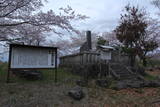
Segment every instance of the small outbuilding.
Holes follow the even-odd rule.
[[[102,45],[98,45],[97,47],[97,51],[100,55],[100,60],[103,60],[110,61],[112,57],[112,51],[115,50],[114,47]]]

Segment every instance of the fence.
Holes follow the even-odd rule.
[[[74,54],[62,57],[60,57],[60,66],[64,66],[74,64],[82,64],[80,65],[91,64],[98,63],[99,61],[100,54],[93,52],[84,52],[82,53]]]
[[[120,63],[125,65],[129,65],[130,63],[130,61],[128,60],[130,60],[128,55],[122,54],[118,51],[112,51],[112,54],[111,61],[109,62],[114,63]]]

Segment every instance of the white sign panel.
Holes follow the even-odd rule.
[[[104,52],[102,50],[101,55],[101,59],[106,60],[111,60],[111,52],[106,52],[108,51]]]
[[[25,47],[12,47],[11,56],[11,68],[55,68],[55,53],[54,49],[46,48],[39,48],[31,47],[27,47],[23,46]]]

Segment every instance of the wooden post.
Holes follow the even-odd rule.
[[[55,83],[57,83],[57,50],[56,48],[55,55]]]
[[[108,62],[108,72],[109,78],[111,76],[110,69],[110,62]]]
[[[9,83],[10,81],[10,77],[11,65],[11,55],[12,49],[12,45],[10,43],[9,48],[9,52],[8,65],[7,77],[7,81],[5,82]]]

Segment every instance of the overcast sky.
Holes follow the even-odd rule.
[[[82,30],[90,30],[93,32],[101,32],[112,31],[117,25],[120,18],[120,13],[121,15],[123,8],[124,10],[124,6],[130,3],[132,5],[138,5],[143,8],[145,8],[150,15],[151,16],[154,18],[156,18],[156,11],[157,9],[152,5],[150,4],[151,0],[48,0],[48,4],[47,2],[42,10],[46,11],[51,9],[57,13],[60,7],[67,7],[67,5],[71,6],[76,12],[90,17],[90,18],[85,21],[73,24],[79,29]],[[54,34],[52,39],[55,40],[55,36]],[[69,37],[67,36],[65,37],[63,37],[63,39]]]
[[[114,29],[118,23],[119,17],[120,19],[120,13],[121,15],[123,8],[124,10],[124,6],[130,3],[131,5],[135,5],[135,6],[139,5],[139,7],[145,8],[150,14],[152,17],[156,17],[156,11],[157,9],[151,4],[151,0],[48,0],[48,3],[45,5],[44,10],[48,10],[51,9],[57,12],[60,7],[65,7],[68,5],[72,7],[77,13],[83,14],[90,17],[90,18],[84,21],[75,24],[76,27],[81,30],[91,30],[95,32],[101,32],[110,31]]]

